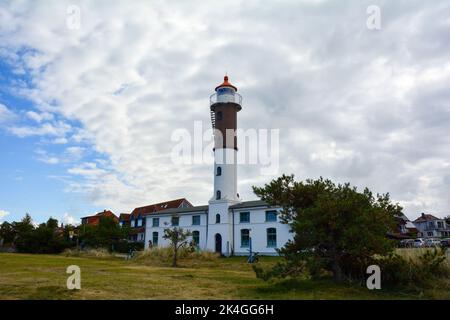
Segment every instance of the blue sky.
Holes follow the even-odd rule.
[[[3,152],[0,161],[0,220],[18,220],[28,211],[38,223],[52,216],[64,222],[79,221],[80,217],[108,208],[117,213],[130,211],[135,207],[185,196],[192,204],[203,205],[212,197],[213,168],[210,163],[176,165],[171,157],[174,144],[171,137],[178,128],[193,133],[194,123],[199,122],[209,129],[209,97],[226,72],[243,97],[243,107],[238,119],[239,127],[245,129],[278,129],[280,133],[277,173],[261,174],[261,165],[245,165],[238,168],[239,193],[244,200],[255,199],[250,186],[263,184],[284,173],[293,173],[300,180],[322,176],[391,195],[392,199],[402,205],[407,216],[414,220],[422,211],[443,217],[450,213],[450,145],[448,124],[450,120],[450,49],[449,2],[444,0],[431,3],[417,0],[375,1],[339,1],[313,0],[271,2],[230,0],[225,11],[219,3],[199,1],[133,1],[132,5],[122,1],[1,1],[0,6],[0,143]],[[372,5],[380,7],[382,23],[379,31],[367,28],[367,8]]]

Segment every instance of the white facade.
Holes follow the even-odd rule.
[[[279,212],[281,208],[270,208],[261,201],[240,202],[234,206],[229,207],[226,202],[210,204],[209,206],[195,207],[181,211],[174,209],[167,210],[147,216],[146,239],[150,240],[153,246],[169,246],[168,240],[163,239],[164,229],[172,228],[176,226],[192,232],[197,232],[199,249],[203,250],[219,252],[224,255],[248,255],[251,247],[253,252],[258,252],[262,255],[277,255],[276,249],[282,247],[288,240],[292,239],[292,235],[289,231],[289,226],[280,222]],[[172,225],[172,217],[178,217],[179,225]],[[272,217],[276,211],[276,221],[271,221],[267,217]],[[152,219],[159,219],[159,224],[155,227]],[[150,242],[145,242],[145,248],[149,248]],[[200,218],[200,225],[194,224]],[[153,240],[156,235],[158,239],[157,243]],[[205,210],[199,210],[195,208],[208,208]],[[220,215],[220,220],[215,218]],[[220,246],[218,243],[220,237]]]

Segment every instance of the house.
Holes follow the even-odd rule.
[[[145,247],[148,248],[150,244],[160,246],[166,246],[170,243],[163,237],[165,228],[181,227],[192,232],[191,240],[202,250],[214,251],[224,255],[248,255],[250,250],[266,255],[276,255],[278,249],[284,246],[293,236],[288,225],[281,222],[279,215],[281,208],[271,207],[266,203],[260,200],[244,201],[240,198],[237,188],[237,140],[235,135],[237,128],[237,114],[241,109],[242,98],[237,92],[237,88],[229,82],[228,77],[224,76],[224,82],[215,88],[215,92],[210,98],[210,109],[211,123],[214,130],[214,158],[212,196],[207,205],[172,208],[165,208],[145,215],[147,222],[145,226]],[[229,136],[230,131],[235,134]]]
[[[390,233],[387,235],[391,238],[400,240],[401,239],[407,239],[412,237],[414,238],[418,235],[418,231],[415,225],[414,225],[403,213],[396,217],[396,226],[394,230]]]
[[[105,210],[103,211],[91,216],[82,217],[81,220],[81,224],[84,225],[92,225],[94,226],[99,224],[101,216],[102,217],[109,217],[113,219],[114,221],[118,223],[119,222],[119,218],[111,211],[109,210]]]
[[[184,198],[177,199],[158,203],[136,208],[133,210],[129,216],[123,215],[122,218],[122,223],[129,223],[131,228],[130,235],[130,241],[144,242],[146,238],[145,231],[147,216],[154,213],[158,211],[169,209],[179,209],[188,208],[193,206],[188,200]]]
[[[129,226],[130,224],[130,218],[131,214],[127,213],[121,213],[119,216],[119,224],[121,227],[125,226]]]
[[[430,214],[422,213],[415,221],[414,219],[414,224],[418,230],[418,236],[426,238],[441,237],[450,237],[450,224],[446,223],[445,219],[438,218]]]

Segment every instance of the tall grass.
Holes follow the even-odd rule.
[[[167,266],[171,265],[173,256],[173,249],[169,247],[153,247],[153,248],[138,252],[133,258],[134,261],[144,264],[148,265],[152,265]],[[178,252],[178,261],[181,266],[192,266],[200,264],[204,264],[206,262],[217,262],[220,256],[216,253],[208,251],[193,251],[188,248],[180,248]]]
[[[61,254],[67,257],[85,257],[106,258],[114,257],[113,256],[107,249],[103,248],[97,248],[95,249],[80,250],[76,249],[68,249],[64,250]]]

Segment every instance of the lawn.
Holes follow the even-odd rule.
[[[414,299],[419,297],[399,292],[373,291],[357,286],[337,285],[328,280],[317,281],[305,280],[271,283],[266,283],[256,278],[254,273],[243,257],[222,258],[215,261],[183,266],[175,268],[144,265],[135,261],[127,261],[121,258],[103,258],[69,257],[61,255],[41,255],[0,253],[0,299]],[[81,269],[81,290],[66,290],[66,268],[70,265],[78,265]],[[272,257],[262,257],[260,264],[267,265],[273,264],[278,258]]]

